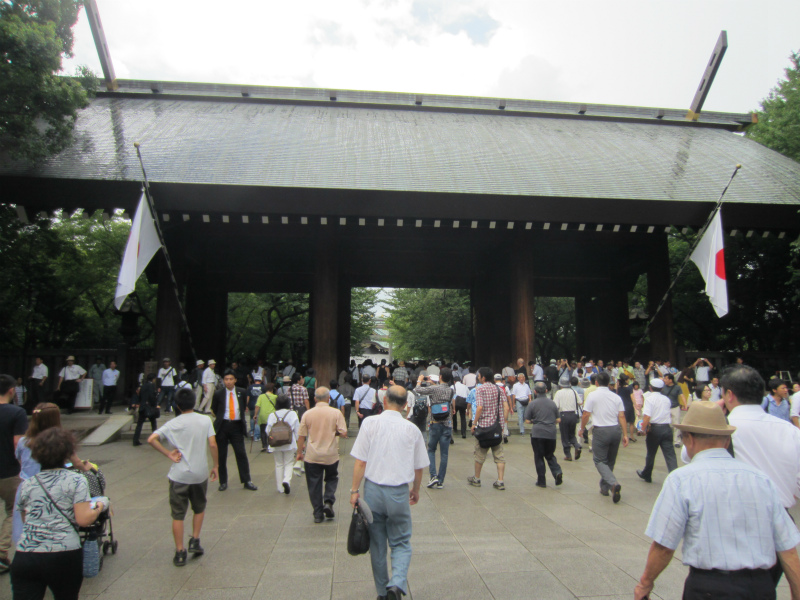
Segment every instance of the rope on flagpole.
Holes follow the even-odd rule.
[[[636,344],[631,355],[631,359],[636,356],[636,352],[645,339],[648,335],[653,322],[667,301],[682,272],[690,261],[692,254],[716,215],[720,211],[723,199],[729,187],[742,165],[738,163],[721,193],[716,203],[707,220],[696,236],[696,237],[683,262],[647,324],[643,333],[639,340]]]
[[[134,144],[140,164],[143,176],[144,189],[151,215],[153,219],[158,236],[161,243],[161,247],[172,283],[177,303],[184,327],[186,331],[190,348],[194,360],[196,363],[197,357],[194,347],[193,340],[186,315],[181,301],[180,290],[172,266],[171,260],[169,254],[156,212],[141,152],[139,142],[134,142]]]

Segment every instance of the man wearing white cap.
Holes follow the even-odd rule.
[[[64,404],[63,408],[67,409],[68,414],[72,414],[79,389],[79,384],[85,377],[88,372],[80,366],[75,364],[75,356],[68,356],[66,360],[66,364],[59,373],[59,381],[56,390],[64,393]]]
[[[202,360],[196,360],[196,366],[189,380],[194,390],[196,402],[195,401],[195,406],[199,406],[201,404],[201,400],[204,394],[203,377],[205,369],[205,362]]]
[[[793,599],[800,597],[800,561],[795,547],[800,543],[800,534],[782,504],[777,488],[766,474],[752,466],[730,456],[727,450],[735,426],[728,425],[721,408],[713,401],[695,401],[690,407],[681,423],[674,426],[679,429],[691,463],[669,474],[653,508],[645,534],[653,540],[642,577],[633,592],[636,600],[647,598],[653,590],[656,578],[671,562],[674,553],[682,539],[682,562],[691,568],[682,595],[683,600],[776,598],[775,587],[769,571],[778,559],[785,571]]]
[[[216,361],[213,359],[208,360],[208,367],[204,370],[202,378],[202,383],[204,390],[204,394],[202,402],[198,405],[198,411],[202,413],[209,414],[208,408],[216,391],[217,379],[214,369],[216,365]]]
[[[669,473],[677,468],[677,460],[674,449],[671,422],[671,402],[669,398],[661,393],[665,382],[661,379],[652,379],[649,385],[650,393],[645,398],[642,412],[643,416],[641,427],[642,431],[646,432],[646,445],[647,451],[644,470],[637,470],[637,475],[643,480],[650,483],[656,455],[659,447],[661,448]]]

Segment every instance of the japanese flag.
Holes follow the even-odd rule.
[[[697,266],[706,283],[705,291],[709,298],[718,317],[724,317],[728,312],[728,302],[723,242],[723,231],[721,219],[721,212],[719,209],[690,258]]]
[[[136,282],[152,258],[162,246],[156,228],[148,203],[143,193],[133,220],[118,279],[118,283],[115,295],[115,306],[119,310],[127,296],[134,291]]]

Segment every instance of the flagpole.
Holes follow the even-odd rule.
[[[638,349],[648,335],[653,322],[665,304],[684,269],[690,261],[693,252],[702,239],[706,231],[721,207],[724,196],[736,175],[741,168],[742,164],[737,164],[727,183],[721,193],[717,201],[706,222],[696,236],[694,242],[688,252],[685,259],[676,274],[647,324],[643,333],[639,340],[635,346],[631,355],[631,359],[635,356]]]
[[[166,261],[168,272],[172,282],[177,304],[179,309],[184,327],[186,331],[190,348],[195,363],[197,358],[190,329],[188,324],[188,320],[181,301],[180,290],[173,270],[171,261],[157,214],[155,208],[153,199],[150,190],[149,183],[144,165],[139,142],[134,142],[134,146],[136,150],[143,176],[144,189],[150,212],[154,222],[156,231],[159,237],[164,257]]]

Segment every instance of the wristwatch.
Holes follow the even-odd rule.
[[[350,494],[352,495],[353,494],[359,493],[359,490],[357,489],[355,490],[350,490]]]

